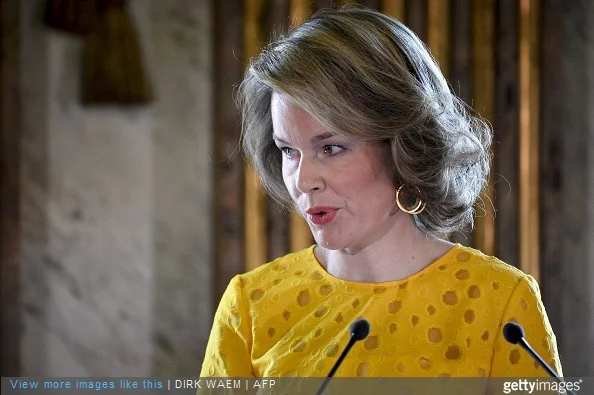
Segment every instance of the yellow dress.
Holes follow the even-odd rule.
[[[201,372],[201,377],[277,377],[282,376],[321,377],[326,376],[349,340],[349,325],[358,318],[366,318],[371,324],[370,334],[366,339],[355,344],[336,373],[337,377],[430,377],[443,376],[538,377],[547,375],[522,348],[506,343],[501,332],[504,324],[512,320],[521,324],[531,345],[558,373],[562,373],[555,339],[541,300],[538,285],[532,277],[499,260],[458,244],[442,257],[419,272],[403,280],[380,283],[360,283],[341,280],[328,274],[315,258],[312,247],[277,259],[250,272],[234,277],[226,290],[216,313]]]

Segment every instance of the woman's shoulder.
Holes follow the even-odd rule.
[[[531,280],[530,276],[525,273],[520,269],[509,264],[496,257],[485,254],[479,250],[458,244],[455,248],[452,258],[456,278],[462,280],[467,278],[475,281],[488,282],[491,287],[495,290],[499,287],[513,287],[525,279],[529,281]]]

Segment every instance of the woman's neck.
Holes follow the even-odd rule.
[[[454,244],[447,241],[426,236],[420,233],[410,218],[405,213],[398,213],[399,217],[389,231],[373,242],[360,248],[345,250],[329,250],[317,245],[314,251],[316,257],[330,275],[347,281],[377,283],[393,281],[404,279],[418,272],[447,253],[452,248]]]

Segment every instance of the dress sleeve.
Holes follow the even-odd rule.
[[[200,375],[202,377],[255,377],[251,360],[252,337],[251,330],[251,322],[243,296],[240,276],[234,276],[223,295],[215,315]]]
[[[491,377],[539,377],[548,376],[547,372],[537,364],[528,352],[518,345],[512,345],[505,340],[502,331],[504,325],[510,321],[515,321],[523,327],[525,332],[525,338],[532,347],[555,372],[562,376],[562,371],[558,352],[556,339],[549,322],[541,297],[538,285],[533,277],[526,275],[521,278],[509,301],[500,323],[500,329],[494,344],[495,348],[491,368]]]

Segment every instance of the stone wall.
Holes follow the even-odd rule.
[[[22,298],[23,310],[22,375],[73,376],[131,376],[196,374],[199,369],[211,318],[210,161],[210,30],[210,1],[168,0],[132,0],[128,4],[140,37],[148,74],[154,87],[156,101],[148,106],[133,108],[120,107],[86,108],[79,104],[83,39],[47,29],[41,21],[44,0],[21,1],[21,70],[23,131],[22,146]]]

